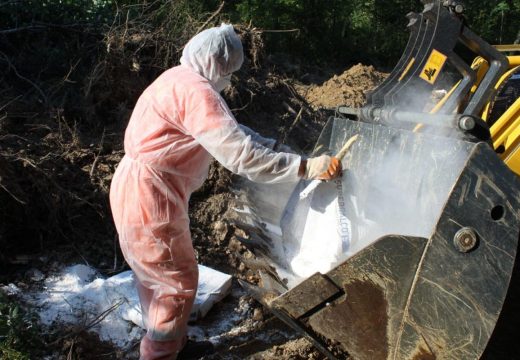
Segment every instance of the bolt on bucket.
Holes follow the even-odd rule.
[[[501,161],[487,143],[463,140],[454,133],[433,135],[341,118],[331,118],[323,130],[314,153],[335,153],[355,134],[359,137],[343,160],[344,174],[340,180],[320,184],[304,199],[299,198],[309,181],[278,185],[262,185],[244,182],[238,193],[240,208],[236,209],[240,225],[250,236],[241,240],[256,256],[246,264],[258,272],[259,282],[255,284],[242,282],[252,295],[285,322],[310,338],[319,350],[333,360],[351,356],[355,359],[472,359],[480,357],[493,331],[506,295],[515,259],[519,233],[519,215],[520,185],[518,179]]]

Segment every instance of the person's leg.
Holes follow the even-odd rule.
[[[173,349],[181,348],[184,346],[185,340],[183,343],[179,344],[177,340],[167,341],[158,341],[150,340],[146,334],[142,339],[140,345],[140,359],[168,360],[173,360],[177,358],[178,351],[173,351]]]
[[[198,275],[196,264],[194,268],[176,272],[173,277],[169,277],[167,281],[177,284],[167,285],[164,277],[157,278],[157,283],[153,284],[149,281],[148,286],[139,285],[140,300],[147,331],[141,342],[141,360],[175,359],[177,353],[182,349],[186,342],[187,325],[195,297]]]
[[[198,279],[198,269],[189,232],[181,233],[177,232],[175,237],[163,240],[166,236],[160,235],[166,233],[175,235],[175,232],[154,232],[153,236],[148,236],[144,230],[134,241],[126,241],[121,247],[126,260],[133,271],[140,300],[144,323],[147,331],[141,342],[140,353],[140,360],[175,359],[178,353],[186,343],[187,324],[196,294]]]
[[[126,261],[134,273],[142,308],[143,318],[147,333],[142,342],[141,349],[141,360],[159,359],[174,359],[184,345],[189,316],[197,290],[198,270],[189,229],[189,220],[186,201],[181,197],[175,197],[182,192],[176,190],[175,184],[170,184],[156,172],[138,162],[125,157],[118,167],[111,186],[110,201],[115,224],[119,235],[120,246]]]

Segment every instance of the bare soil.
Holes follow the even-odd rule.
[[[297,87],[300,93],[313,108],[334,108],[338,106],[345,105],[351,107],[360,107],[366,102],[366,94],[384,80],[387,74],[375,70],[373,66],[367,66],[362,64],[358,64],[348,69],[341,74],[335,75],[320,85],[301,86]]]

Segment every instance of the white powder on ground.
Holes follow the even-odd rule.
[[[58,274],[48,277],[44,282],[44,290],[26,295],[28,302],[37,307],[41,324],[48,326],[60,324],[72,324],[82,326],[93,325],[91,330],[97,333],[101,340],[108,341],[121,348],[125,348],[136,342],[142,335],[141,329],[130,321],[125,320],[123,316],[135,311],[140,311],[132,276],[125,274],[107,279],[103,279],[99,273],[94,269],[85,265],[80,264],[65,268]]]
[[[110,342],[122,349],[127,349],[140,340],[144,333],[139,302],[132,271],[126,271],[112,277],[105,279],[94,269],[88,266],[80,264],[64,268],[61,272],[45,279],[43,290],[28,293],[24,295],[26,301],[37,308],[41,324],[45,326],[54,326],[62,324],[76,325],[88,328],[99,335],[101,340]],[[199,264],[199,287],[192,314],[192,319],[199,319],[205,316],[213,304],[221,300],[231,291],[231,276],[203,266]]]

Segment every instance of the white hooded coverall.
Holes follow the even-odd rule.
[[[242,45],[232,26],[224,25],[203,31],[188,42],[183,52],[180,65],[165,71],[145,90],[138,100],[126,130],[124,142],[125,155],[118,166],[111,183],[110,203],[122,251],[127,262],[134,272],[147,333],[141,342],[141,359],[174,359],[185,343],[187,323],[197,289],[198,273],[189,227],[188,204],[190,196],[206,179],[210,163],[214,158],[231,171],[254,181],[268,183],[297,181],[301,158],[298,154],[278,153],[253,141],[255,133],[240,127],[219,93],[230,74],[241,66],[243,59]]]

